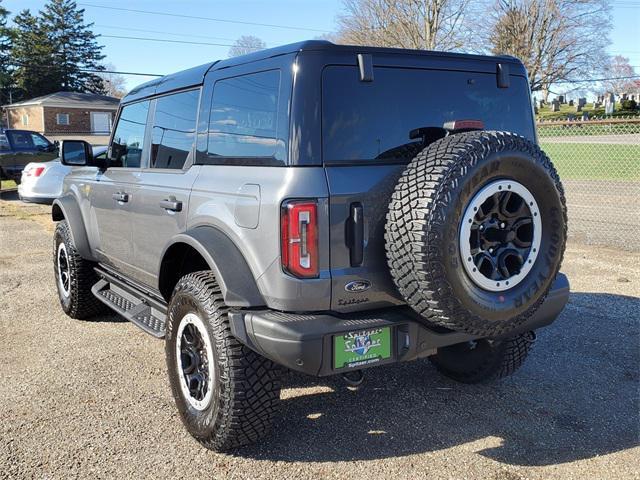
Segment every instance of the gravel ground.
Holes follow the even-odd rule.
[[[58,305],[51,269],[51,225],[42,206],[21,206],[13,200],[0,203],[0,478],[338,478],[476,478],[500,480],[531,479],[607,479],[640,478],[640,269],[637,254],[573,244],[568,250],[563,270],[571,276],[573,292],[568,306],[555,324],[539,332],[538,342],[525,366],[512,378],[487,386],[462,386],[439,376],[426,360],[368,370],[363,387],[353,392],[336,379],[316,379],[293,374],[286,376],[281,415],[272,434],[260,444],[225,456],[202,449],[183,429],[175,409],[166,377],[162,343],[114,315],[83,323],[65,317]]]

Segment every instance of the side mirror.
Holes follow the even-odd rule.
[[[88,142],[79,140],[63,140],[61,145],[60,152],[61,162],[63,165],[74,166],[85,166],[92,165],[93,163],[92,147]]]

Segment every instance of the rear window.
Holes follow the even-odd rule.
[[[360,82],[357,66],[331,66],[324,69],[322,90],[323,158],[325,163],[392,162],[409,160],[417,151],[419,144],[409,138],[409,131],[423,127],[442,127],[446,122],[454,120],[483,120],[485,129],[510,131],[535,139],[530,100],[529,88],[525,78],[512,76],[510,88],[498,88],[495,74],[375,67],[373,82]]]

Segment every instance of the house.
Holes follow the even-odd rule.
[[[3,107],[8,128],[31,130],[43,134],[51,140],[59,140],[67,138],[84,139],[93,144],[107,144],[119,103],[119,99],[112,97],[89,93],[65,92],[57,92],[51,94],[7,105]]]

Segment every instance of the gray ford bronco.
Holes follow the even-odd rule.
[[[63,163],[76,166],[65,180],[64,193],[53,205],[55,278],[62,308],[72,318],[85,319],[101,314],[106,306],[157,338],[164,338],[168,375],[176,405],[187,430],[206,447],[224,451],[255,441],[269,429],[279,402],[281,373],[287,368],[316,376],[341,375],[353,385],[361,381],[364,368],[427,357],[442,374],[462,382],[478,382],[510,375],[522,364],[534,341],[534,331],[553,322],[568,301],[569,284],[559,270],[565,246],[567,220],[563,188],[551,161],[538,147],[526,70],[515,58],[334,45],[324,41],[307,41],[200,66],[141,85],[122,100],[106,160],[93,158],[88,143],[66,140],[61,147]]]

